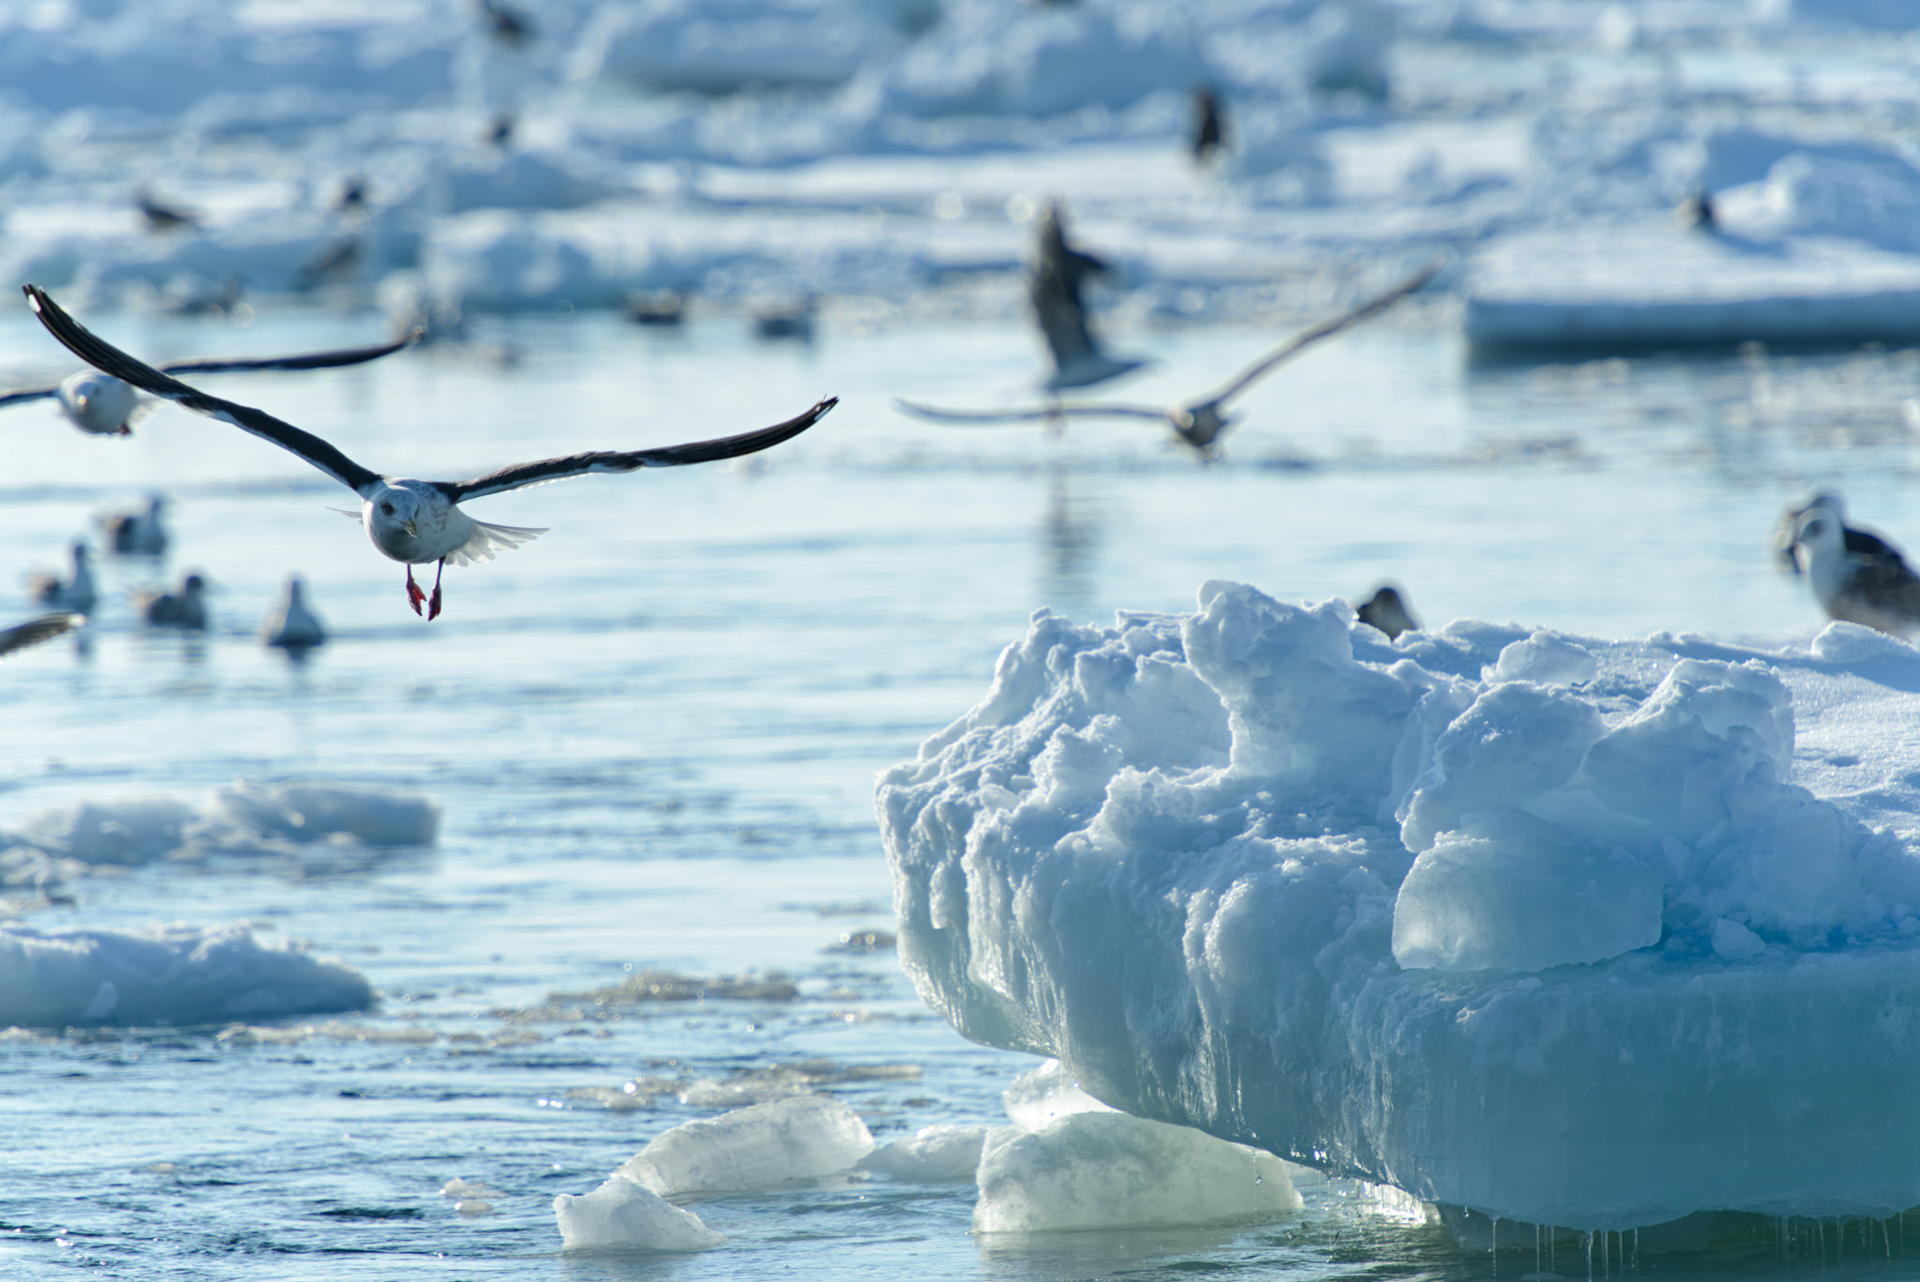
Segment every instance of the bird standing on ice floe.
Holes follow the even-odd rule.
[[[298,655],[325,642],[327,636],[324,624],[306,603],[303,579],[296,575],[289,578],[286,595],[264,622],[261,635],[265,644],[285,649],[291,654]]]
[[[96,370],[84,370],[55,385],[0,392],[0,408],[42,399],[56,399],[64,416],[79,430],[94,435],[130,435],[132,426],[154,408],[155,402],[141,398],[127,382]],[[220,359],[169,362],[155,368],[165,374],[259,371],[292,371],[342,367],[370,362],[403,349],[419,339],[422,331],[416,330],[397,340],[373,346],[274,358]]]
[[[1410,611],[1400,592],[1392,585],[1383,585],[1366,601],[1354,608],[1358,621],[1372,626],[1385,633],[1391,641],[1404,632],[1420,630],[1420,625]]]
[[[449,560],[456,566],[491,559],[496,552],[520,545],[545,530],[479,523],[458,507],[464,501],[594,472],[626,473],[641,469],[711,462],[754,453],[798,436],[832,409],[838,398],[825,398],[799,416],[764,429],[721,438],[642,450],[590,452],[514,465],[468,481],[434,481],[382,475],[353,461],[330,443],[259,410],[205,394],[142,363],[91,334],[34,285],[23,287],[37,316],[53,336],[81,359],[146,391],[279,445],[356,492],[362,499],[361,519],[370,539],[383,555],[407,565],[406,589],[412,609],[432,620],[441,610],[440,576]],[[411,565],[437,564],[431,597],[414,582]]]
[[[1128,417],[1168,423],[1179,440],[1210,461],[1219,436],[1236,420],[1225,411],[1226,403],[1285,361],[1315,343],[1380,312],[1425,285],[1440,270],[1441,262],[1432,263],[1384,293],[1333,319],[1303,331],[1238,374],[1230,383],[1213,395],[1169,408],[1114,403],[1046,406],[1003,411],[955,411],[896,399],[896,406],[907,412],[933,421],[983,423],[1062,419],[1068,417]]]
[[[1920,581],[1896,548],[1874,535],[1846,529],[1838,496],[1821,494],[1794,514],[1789,549],[1798,570],[1806,575],[1817,599],[1831,618],[1860,624],[1904,638],[1920,628]]]
[[[115,554],[159,556],[165,553],[171,540],[162,515],[168,501],[163,495],[150,496],[147,509],[143,512],[139,510],[101,513],[96,518],[105,535],[108,549]]]
[[[190,574],[185,577],[178,593],[146,593],[137,602],[140,615],[149,626],[181,628],[187,630],[203,631],[207,629],[206,582],[199,574]]]
[[[73,569],[70,577],[65,580],[50,574],[34,575],[29,580],[29,596],[39,604],[85,614],[91,610],[96,600],[96,589],[91,567],[91,554],[85,543],[75,542],[71,548]]]

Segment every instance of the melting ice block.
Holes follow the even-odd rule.
[[[588,1195],[557,1195],[553,1205],[566,1249],[680,1252],[707,1250],[721,1244],[725,1239],[707,1229],[696,1214],[673,1205],[624,1176],[616,1173]]]
[[[1038,1131],[1018,1133],[987,1145],[978,1168],[979,1197],[972,1220],[975,1231],[992,1232],[1219,1224],[1267,1218],[1299,1208],[1301,1201],[1279,1159],[1260,1150],[1224,1142],[1192,1128],[1151,1121],[1112,1111],[1068,1113]]]
[[[901,915],[900,956],[924,997],[971,1038],[1059,1058],[1093,1096],[1145,1118],[1187,1124],[1309,1164],[1510,1220],[1592,1229],[1647,1226],[1708,1209],[1779,1215],[1883,1215],[1920,1204],[1920,1099],[1908,1084],[1920,1042],[1920,651],[1836,623],[1808,649],[1772,652],[1669,636],[1614,643],[1469,621],[1390,643],[1336,603],[1300,609],[1238,585],[1212,583],[1191,616],[1122,615],[1114,627],[1080,627],[1044,612],[1002,657],[985,701],[880,780],[878,803]]]
[[[865,1124],[845,1105],[826,1095],[810,1095],[781,1099],[682,1124],[658,1136],[616,1172],[661,1195],[765,1189],[847,1171],[875,1148]]]
[[[938,1124],[924,1128],[911,1138],[892,1142],[875,1149],[859,1162],[861,1169],[877,1171],[894,1179],[924,1183],[965,1182],[974,1180],[987,1132],[983,1127]]]
[[[237,925],[208,929],[179,925],[143,932],[71,929],[43,931],[15,924],[0,927],[0,1026],[57,1027],[72,1025],[191,1025],[362,1009],[373,1004],[374,992],[364,977],[347,966],[294,949],[260,944],[246,928]]]

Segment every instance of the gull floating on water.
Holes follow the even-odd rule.
[[[286,595],[264,621],[261,636],[265,644],[286,649],[291,653],[300,653],[325,642],[327,634],[322,622],[306,603],[303,580],[297,575],[289,578]]]
[[[132,425],[154,409],[154,402],[142,399],[127,382],[96,370],[84,370],[50,386],[0,392],[0,408],[41,399],[56,398],[65,417],[82,432],[99,435],[130,435]],[[165,374],[212,373],[279,370],[292,371],[342,367],[370,362],[403,349],[421,338],[418,329],[394,341],[373,346],[271,358],[221,359],[170,362],[154,368]]]
[[[1861,624],[1903,638],[1920,628],[1920,581],[1898,550],[1880,537],[1845,528],[1839,497],[1823,494],[1794,513],[1788,549],[1829,618]]]
[[[29,578],[29,595],[39,604],[85,614],[91,610],[96,600],[96,589],[91,567],[91,554],[85,543],[76,541],[72,546],[73,573],[66,580],[46,573]]]
[[[1106,261],[1072,247],[1066,239],[1064,207],[1057,201],[1050,203],[1038,229],[1036,258],[1029,280],[1029,299],[1056,368],[1042,386],[1049,391],[1094,385],[1139,367],[1143,361],[1109,356],[1102,349],[1088,318],[1081,289],[1087,277],[1111,273]]]
[[[62,635],[85,624],[85,616],[77,613],[59,612],[40,616],[0,631],[0,657],[4,657]]]
[[[1420,630],[1420,625],[1409,609],[1400,592],[1392,585],[1383,585],[1366,601],[1356,607],[1356,615],[1359,621],[1370,625],[1385,633],[1390,639],[1394,639],[1404,632]]]
[[[161,555],[166,551],[170,540],[162,513],[168,501],[163,495],[150,496],[147,510],[103,513],[96,518],[103,530],[109,551],[123,555]]]
[[[1380,312],[1422,287],[1437,273],[1443,263],[1435,261],[1383,293],[1337,317],[1301,332],[1250,366],[1215,394],[1166,409],[1132,404],[1056,404],[1002,411],[967,411],[946,409],[898,399],[895,404],[905,412],[933,421],[967,423],[997,423],[1040,420],[1062,420],[1068,417],[1124,417],[1166,422],[1180,440],[1210,460],[1218,437],[1236,420],[1226,412],[1226,403],[1285,361],[1314,344]]]
[[[190,574],[185,577],[179,592],[152,593],[142,594],[137,603],[142,617],[148,625],[158,627],[173,627],[204,632],[207,626],[206,582],[199,574]]]
[[[626,473],[645,468],[712,462],[754,453],[786,441],[809,428],[837,404],[837,397],[824,399],[799,416],[764,429],[721,438],[641,450],[591,452],[518,464],[467,481],[437,481],[387,476],[354,462],[327,441],[261,411],[203,393],[142,363],[90,333],[34,285],[23,287],[37,316],[53,336],[83,360],[154,395],[238,427],[286,449],[357,493],[362,499],[361,522],[380,553],[407,565],[407,595],[416,614],[427,602],[426,618],[436,618],[441,608],[440,576],[449,560],[456,566],[490,559],[498,551],[524,543],[545,530],[487,524],[470,518],[459,506],[464,501],[594,472]],[[431,597],[414,582],[411,566],[437,563]]]

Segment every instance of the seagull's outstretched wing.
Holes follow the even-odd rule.
[[[22,389],[0,393],[0,408],[35,400],[52,398],[57,394],[58,384],[46,387],[31,389]]]
[[[591,452],[515,465],[466,482],[436,482],[439,489],[454,503],[594,472],[624,473],[647,467],[666,467],[717,461],[754,453],[786,441],[809,428],[837,404],[837,396],[824,399],[799,416],[767,428],[721,438],[629,452],[609,451]]]
[[[1004,423],[1047,420],[1071,417],[1123,417],[1140,418],[1166,423],[1169,415],[1164,411],[1143,406],[1110,404],[1064,404],[995,411],[949,410],[896,398],[894,406],[905,413],[932,421],[958,423]]]
[[[418,328],[392,342],[371,346],[276,358],[183,361],[167,363],[154,367],[165,374],[210,373],[261,370],[308,370],[350,366],[370,362],[406,348],[419,340],[425,330]]]
[[[281,446],[357,492],[364,486],[380,480],[381,475],[351,460],[328,442],[259,410],[205,394],[145,364],[100,339],[66,314],[45,292],[30,284],[23,288],[36,315],[53,336],[83,361],[146,392],[225,422]]]
[[[1426,284],[1444,266],[1445,258],[1434,261],[1387,291],[1337,317],[1303,331],[1245,370],[1209,400],[1216,405],[1234,396],[1275,367],[1310,346],[1352,325],[1376,315]]]
[[[59,612],[42,616],[0,631],[0,658],[59,636],[84,624],[85,616],[75,613]]]

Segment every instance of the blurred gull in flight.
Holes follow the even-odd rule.
[[[438,481],[386,476],[354,462],[325,440],[259,410],[205,394],[142,363],[91,334],[34,285],[23,287],[42,324],[76,356],[144,390],[273,442],[355,491],[362,498],[361,520],[380,553],[407,565],[407,594],[414,611],[435,619],[441,608],[440,576],[449,560],[456,565],[488,560],[498,551],[517,546],[545,531],[477,522],[458,507],[464,501],[594,472],[617,472],[709,462],[755,453],[799,435],[832,409],[838,398],[826,398],[798,416],[765,429],[716,439],[642,450],[593,452],[517,464],[468,481]],[[436,563],[435,583],[430,597],[414,581],[411,565]]]
[[[1203,459],[1211,459],[1217,439],[1235,419],[1224,411],[1226,403],[1285,361],[1314,344],[1354,324],[1375,315],[1422,287],[1436,274],[1442,264],[1436,261],[1385,292],[1333,319],[1303,331],[1238,374],[1229,384],[1210,396],[1165,409],[1132,404],[1058,404],[1001,411],[965,411],[944,409],[899,399],[895,404],[905,412],[934,421],[962,423],[995,423],[1040,420],[1058,421],[1068,417],[1129,417],[1167,423],[1181,441],[1199,452]]]
[[[1049,391],[1093,385],[1140,367],[1142,360],[1108,357],[1091,328],[1083,299],[1083,284],[1088,276],[1108,274],[1111,270],[1106,261],[1072,247],[1066,239],[1063,206],[1057,201],[1050,203],[1038,230],[1036,259],[1029,281],[1029,297],[1037,321],[1053,359],[1055,370],[1042,386]]]
[[[154,402],[141,398],[127,382],[95,370],[84,370],[54,385],[0,392],[0,408],[36,400],[56,398],[63,414],[82,432],[100,435],[130,435],[132,426],[154,408]],[[163,373],[215,373],[276,370],[291,371],[343,367],[369,362],[403,349],[421,337],[419,329],[397,340],[375,346],[273,358],[223,359],[172,362],[155,367]]]

